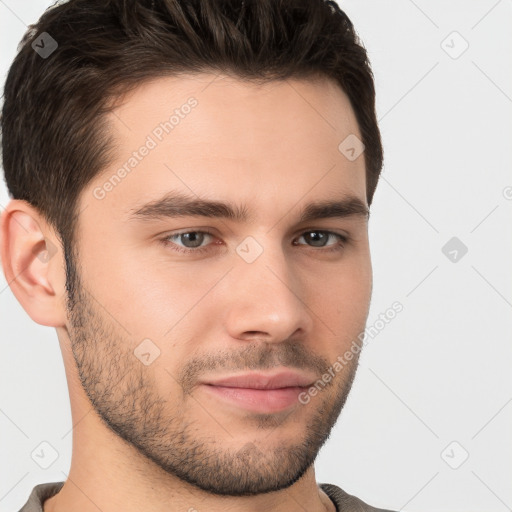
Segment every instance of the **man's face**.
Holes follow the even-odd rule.
[[[329,435],[347,398],[357,366],[358,352],[333,373],[333,366],[363,331],[368,313],[372,281],[366,217],[360,214],[332,216],[300,221],[310,203],[356,199],[366,206],[364,155],[350,159],[337,148],[348,136],[361,136],[347,96],[333,82],[292,80],[256,86],[230,78],[205,75],[157,79],[138,88],[110,118],[118,143],[117,161],[83,191],[79,202],[77,280],[67,329],[82,384],[97,413],[110,428],[159,468],[214,494],[247,495],[268,492],[288,487],[306,472]],[[302,375],[304,388],[291,387],[262,391],[210,385],[214,381],[250,373],[266,376],[286,371]],[[159,208],[146,206],[170,194],[227,203],[248,216],[245,220],[226,217],[177,213],[178,200]],[[327,379],[311,394],[306,390],[327,374]],[[236,385],[250,388],[255,382],[241,382]]]

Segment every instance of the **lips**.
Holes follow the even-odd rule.
[[[214,380],[209,380],[202,383],[209,385],[236,388],[268,390],[284,388],[308,387],[311,386],[315,379],[313,376],[293,371],[285,371],[273,374],[253,373],[249,373],[231,376]]]
[[[290,371],[286,371],[272,374],[256,373],[247,373],[239,375],[234,375],[214,380],[209,380],[202,383],[212,386],[220,386],[234,388],[259,389],[273,389],[303,387],[309,387],[315,379],[311,376],[301,373]]]
[[[231,376],[202,382],[200,388],[212,398],[232,407],[255,413],[266,414],[278,413],[298,404],[298,397],[314,382],[314,377],[309,375],[292,371],[283,371],[275,374],[251,373]]]

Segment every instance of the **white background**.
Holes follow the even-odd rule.
[[[370,232],[374,271],[374,291],[368,326],[395,301],[400,301],[405,309],[366,345],[352,393],[327,445],[322,450],[316,463],[317,481],[336,484],[375,506],[407,511],[500,512],[512,509],[512,380],[511,375],[512,245],[511,218],[512,208],[512,4],[511,0],[453,1],[427,0],[353,1],[339,2],[349,15],[368,50],[376,78],[378,112],[385,150],[385,167],[371,209]],[[16,301],[2,274],[0,280],[1,383],[0,418],[0,511],[18,511],[37,483],[64,480],[71,462],[71,420],[66,380],[55,329],[36,325]],[[34,23],[51,2],[0,0],[1,84],[28,23]],[[60,458],[47,470],[40,469],[30,454],[44,440],[57,449]],[[441,250],[455,236],[469,249],[454,263]],[[4,183],[0,184],[0,209],[9,201]]]

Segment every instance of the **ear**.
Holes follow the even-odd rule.
[[[0,252],[3,271],[8,284],[18,301],[31,318],[38,324],[54,327],[64,326],[66,322],[66,314],[65,301],[66,297],[64,257],[59,238],[35,208],[25,201],[12,199],[1,215],[0,228]]]

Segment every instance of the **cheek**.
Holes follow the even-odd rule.
[[[168,340],[176,330],[181,328],[180,322],[201,300],[219,278],[215,274],[203,272],[199,275],[193,271],[193,266],[178,265],[149,256],[149,252],[137,251],[132,249],[120,250],[116,249],[116,243],[111,243],[99,254],[91,254],[87,261],[84,277],[86,286],[98,301],[131,335],[134,339],[145,338]],[[168,333],[176,324],[177,328]]]
[[[357,265],[350,265],[344,268],[340,266],[339,271],[330,273],[328,284],[321,293],[318,289],[314,292],[315,300],[315,309],[321,318],[337,335],[353,337],[363,330],[368,314],[372,290],[372,271],[370,262],[368,260]]]

